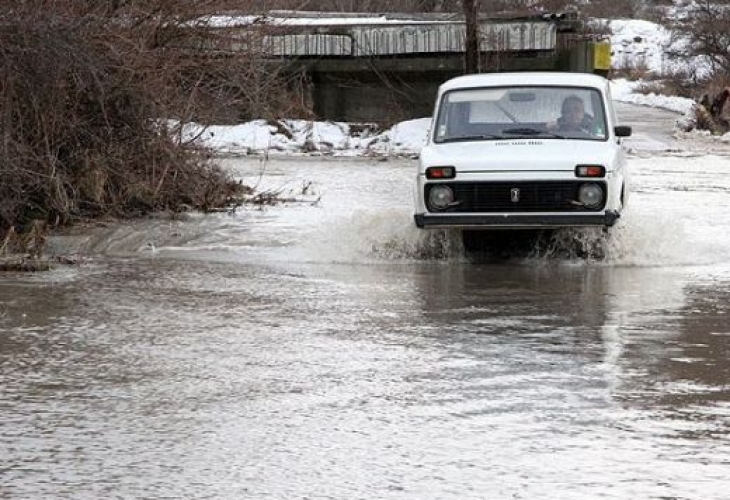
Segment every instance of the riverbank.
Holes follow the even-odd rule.
[[[51,269],[53,264],[50,259],[40,258],[35,258],[19,255],[14,256],[0,257],[0,272],[27,272],[46,271]]]
[[[425,117],[398,123],[389,128],[381,129],[375,124],[357,124],[341,122],[310,121],[285,119],[272,122],[256,120],[236,125],[206,127],[193,123],[183,126],[183,138],[197,137],[201,145],[221,156],[281,155],[363,157],[416,157],[426,143],[431,125],[431,118]],[[619,79],[612,81],[612,94],[615,101],[669,110],[678,114],[677,127],[687,128],[686,124],[693,119],[694,101],[686,98],[639,92],[644,82]]]

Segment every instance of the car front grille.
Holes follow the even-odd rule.
[[[453,191],[455,200],[451,207],[444,210],[438,210],[428,206],[430,212],[464,213],[481,212],[485,213],[496,212],[568,212],[589,211],[593,212],[602,210],[605,206],[606,192],[605,182],[585,181],[535,181],[523,182],[460,182],[438,183],[448,185]],[[587,183],[595,184],[602,188],[604,195],[604,201],[600,206],[592,208],[584,207],[577,202],[579,186]],[[437,183],[430,183],[425,186],[425,199],[428,200],[430,191]]]

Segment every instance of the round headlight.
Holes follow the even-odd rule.
[[[445,185],[438,185],[431,188],[429,195],[429,205],[436,210],[443,210],[450,206],[454,200],[454,195],[452,189]]]
[[[603,190],[598,184],[587,183],[580,186],[578,195],[579,197],[579,201],[585,206],[589,208],[595,208],[601,205],[604,197]]]

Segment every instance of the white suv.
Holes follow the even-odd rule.
[[[589,74],[540,72],[536,73],[505,73],[470,75],[451,79],[439,88],[429,140],[421,152],[416,187],[416,205],[415,222],[419,228],[458,228],[467,230],[516,229],[536,229],[581,226],[609,227],[616,223],[628,198],[628,176],[625,153],[620,138],[631,136],[631,127],[618,125],[610,94],[609,83],[605,78]]]

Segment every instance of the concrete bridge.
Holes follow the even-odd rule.
[[[249,49],[251,28],[257,28],[262,35],[258,41],[261,50],[271,62],[285,65],[288,71],[304,75],[309,95],[318,118],[354,122],[391,122],[430,115],[438,86],[447,79],[464,74],[465,28],[463,17],[455,15],[386,15],[274,12],[264,18],[249,19],[246,31],[238,42],[235,36],[229,40],[229,50],[237,50],[237,43]],[[585,72],[608,70],[605,61],[597,65],[596,48],[601,46],[593,35],[586,35],[581,20],[573,14],[540,14],[483,18],[479,20],[479,72],[554,70]]]

